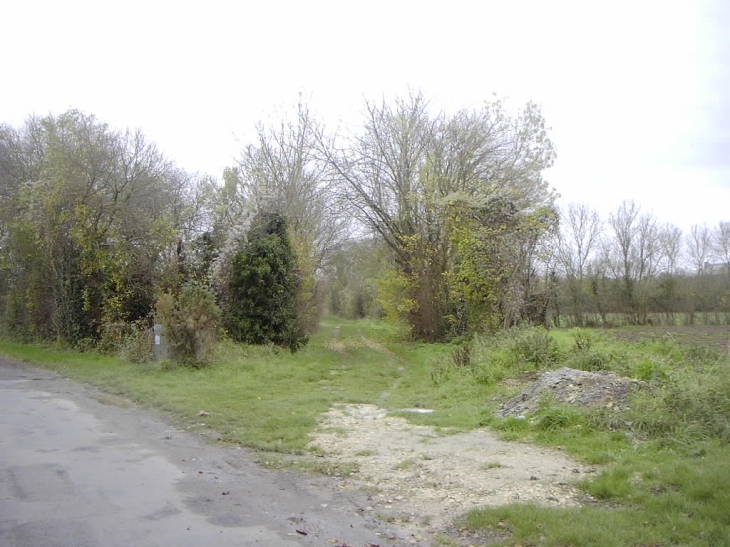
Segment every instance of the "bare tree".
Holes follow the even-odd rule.
[[[659,247],[661,255],[661,263],[664,273],[672,276],[676,274],[678,262],[681,255],[682,247],[682,233],[681,229],[674,225],[670,224],[666,224],[659,229],[658,238],[659,236]]]
[[[240,209],[252,212],[269,211],[282,213],[287,220],[300,274],[300,319],[307,330],[314,330],[318,322],[317,289],[317,273],[325,268],[349,227],[349,218],[343,214],[333,186],[333,179],[329,174],[330,165],[318,154],[318,145],[322,140],[322,128],[311,116],[306,105],[299,103],[294,121],[283,119],[279,125],[265,126],[261,123],[257,128],[257,140],[242,151],[236,172],[227,172],[227,194],[238,202]]]
[[[581,327],[584,322],[584,312],[583,308],[584,292],[584,281],[587,271],[587,266],[598,244],[602,228],[601,222],[596,211],[585,204],[579,204],[571,203],[561,217],[561,229],[557,244],[557,257],[567,280],[574,321]]]
[[[715,254],[728,271],[730,274],[730,222],[720,222],[714,230],[712,236],[713,249]]]
[[[702,225],[695,224],[691,226],[690,233],[685,236],[685,246],[687,250],[687,255],[691,266],[694,270],[696,274],[700,274],[703,270],[711,255],[712,251],[712,235],[710,230],[706,224]]]
[[[552,204],[553,196],[540,173],[553,162],[554,152],[538,108],[529,103],[515,119],[508,116],[498,101],[476,111],[462,111],[452,116],[431,113],[423,96],[418,94],[391,104],[366,104],[363,132],[351,136],[347,148],[323,147],[329,163],[342,182],[343,194],[361,222],[385,241],[392,251],[398,274],[405,288],[400,309],[406,310],[414,336],[434,340],[444,337],[447,325],[446,315],[454,303],[450,298],[445,274],[453,263],[454,251],[448,236],[448,222],[455,222],[448,212],[458,208],[460,220],[491,229],[492,222],[483,216],[492,212],[526,213]]]
[[[639,206],[632,201],[624,201],[615,214],[611,214],[608,222],[611,232],[609,239],[609,251],[612,258],[609,262],[616,278],[621,280],[623,303],[628,320],[632,323],[642,323],[646,321],[646,307],[648,296],[648,287],[656,272],[661,256],[659,240],[659,231],[655,218],[649,214],[642,214]]]

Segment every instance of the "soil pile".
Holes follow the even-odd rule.
[[[497,414],[504,417],[511,416],[523,416],[536,412],[542,400],[546,397],[551,397],[559,402],[595,408],[610,408],[618,410],[625,408],[630,394],[643,385],[641,381],[619,376],[612,372],[589,372],[565,367],[560,369],[543,373],[526,389],[499,407]]]

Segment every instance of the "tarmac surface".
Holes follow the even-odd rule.
[[[158,414],[136,407],[133,403],[50,373],[0,358],[0,546],[9,547],[255,546],[333,546],[337,547],[427,545],[426,541],[374,519],[365,508],[369,504],[363,492],[339,490],[329,478],[266,470],[255,464],[247,451],[218,445],[170,425]]]

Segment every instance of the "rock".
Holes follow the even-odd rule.
[[[619,410],[624,408],[627,399],[631,392],[644,384],[640,381],[620,376],[612,372],[589,372],[565,367],[560,369],[543,373],[528,387],[522,392],[500,406],[496,413],[501,416],[521,417],[533,413],[537,410],[544,395],[551,394],[557,401],[565,403],[596,408],[600,407]]]

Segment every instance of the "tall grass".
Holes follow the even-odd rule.
[[[644,387],[624,410],[584,410],[545,399],[538,413],[529,419],[492,419],[488,422],[506,438],[528,440],[564,448],[586,462],[605,466],[594,479],[583,482],[582,487],[596,502],[580,509],[551,509],[524,504],[472,511],[461,525],[504,539],[494,545],[596,546],[657,545],[720,546],[730,543],[730,359],[715,348],[680,344],[671,337],[650,337],[634,343],[622,342],[603,332],[576,330],[551,333],[557,345],[555,366],[610,371],[644,381]],[[492,380],[516,374],[521,367],[536,369],[535,363],[524,359],[519,346],[498,337],[486,343],[477,339],[474,346],[487,350],[472,366],[476,378],[485,378],[479,367],[492,367]]]

